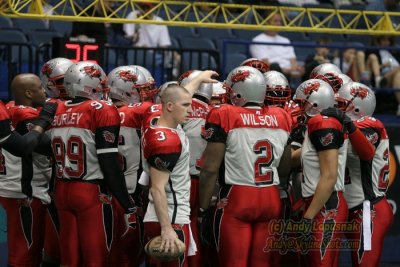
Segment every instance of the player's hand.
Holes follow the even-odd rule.
[[[302,144],[304,140],[304,137],[306,129],[306,125],[301,123],[297,125],[297,127],[292,130],[290,135],[289,140],[290,143],[295,142],[299,144]]]
[[[199,81],[202,83],[216,83],[219,81],[213,78],[220,76],[219,75],[216,71],[208,70],[204,70],[198,77]]]
[[[340,122],[342,123],[345,128],[348,132],[350,134],[354,132],[357,129],[350,117],[349,117],[341,110],[335,107],[329,107],[331,108],[324,109],[321,113],[321,115],[335,118]]]
[[[174,253],[177,246],[179,246],[179,243],[177,243],[178,237],[171,225],[167,225],[169,226],[162,227],[161,230],[161,236],[162,240],[160,248],[160,252],[161,251],[167,252],[170,251],[173,253]]]
[[[203,245],[211,246],[211,247],[215,244],[214,242],[213,223],[213,219],[214,213],[212,208],[207,208],[207,209],[199,211],[198,219],[199,225],[200,239]]]
[[[42,110],[40,111],[38,120],[34,123],[37,125],[43,128],[43,129],[47,129],[47,128],[52,122],[58,106],[58,103],[46,102],[43,106]]]

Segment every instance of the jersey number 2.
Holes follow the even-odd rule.
[[[254,177],[256,185],[267,185],[273,183],[273,170],[270,166],[274,159],[273,152],[273,148],[271,144],[268,140],[258,140],[253,147],[253,152],[258,155],[259,155],[256,160],[254,164]],[[265,155],[262,154],[265,153]]]

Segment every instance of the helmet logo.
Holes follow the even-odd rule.
[[[94,66],[85,66],[83,69],[86,74],[87,75],[92,78],[99,78],[100,80],[101,76],[101,71]]]
[[[131,73],[129,70],[122,70],[118,72],[118,76],[124,81],[128,82],[128,81],[132,82],[136,82],[138,79],[138,75],[136,74]]]
[[[351,88],[350,94],[354,96],[355,97],[360,97],[362,99],[366,98],[369,94],[369,93],[368,89],[367,89],[363,87],[354,87],[356,88]]]
[[[49,77],[53,71],[53,65],[52,67],[49,63],[45,63],[47,64],[44,64],[41,70],[42,75],[47,75],[45,76]]]
[[[181,84],[184,79],[188,78],[193,71],[194,70],[189,70],[185,72],[178,78],[178,84]]]
[[[309,95],[313,92],[319,91],[318,90],[320,86],[320,83],[318,82],[314,82],[306,84],[306,86],[303,90],[304,94]]]
[[[231,81],[232,83],[236,83],[241,81],[245,81],[250,75],[250,71],[248,70],[244,70],[246,71],[239,70],[239,71],[232,75],[231,77]]]

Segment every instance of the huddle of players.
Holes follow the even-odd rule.
[[[375,104],[374,93],[364,85],[352,82],[331,65],[321,65],[312,72],[312,78],[298,86],[292,102],[290,89],[286,78],[280,73],[268,70],[267,64],[252,58],[230,72],[224,83],[201,83],[214,73],[197,71],[183,73],[178,82],[183,87],[197,88],[192,101],[192,115],[182,128],[189,140],[190,205],[190,232],[182,233],[186,241],[193,238],[197,244],[197,253],[186,254],[176,262],[153,264],[167,266],[204,266],[209,253],[199,242],[198,220],[207,212],[218,177],[219,189],[217,203],[212,213],[212,237],[218,252],[219,264],[223,266],[275,266],[280,264],[279,250],[265,250],[267,239],[275,238],[273,229],[269,228],[268,221],[284,218],[285,179],[301,160],[303,177],[301,189],[304,206],[304,224],[340,223],[355,220],[361,224],[371,223],[370,231],[349,233],[349,238],[363,241],[357,251],[353,251],[354,267],[375,261],[378,265],[384,237],[392,220],[391,210],[384,196],[388,183],[388,138],[382,123],[371,117]],[[18,216],[21,221],[16,240],[18,250],[9,250],[9,265],[20,266],[22,260],[30,263],[35,256],[37,267],[43,246],[46,266],[66,265],[71,266],[137,266],[143,259],[143,217],[146,212],[147,192],[143,188],[151,185],[151,181],[142,170],[142,163],[167,169],[179,178],[178,168],[168,169],[164,162],[148,151],[140,149],[142,134],[155,125],[162,108],[160,104],[155,104],[159,92],[151,75],[145,68],[138,66],[125,66],[114,69],[107,77],[99,66],[90,62],[81,62],[74,64],[66,59],[59,58],[48,61],[42,68],[41,78],[49,98],[48,103],[56,102],[58,106],[52,123],[47,132],[51,146],[52,157],[55,186],[53,198],[58,210],[38,195],[48,195],[49,174],[45,177],[48,184],[36,186],[45,189],[27,199],[24,195],[18,196],[16,210],[21,207]],[[330,242],[341,236],[338,231],[311,233],[319,243],[319,249],[310,250],[306,255],[305,266],[329,266],[338,264],[338,249],[329,246]],[[178,215],[171,218],[171,224],[179,224],[180,211],[183,218],[188,210],[177,205],[176,192],[189,188],[171,187],[166,191],[167,202]],[[14,126],[25,120],[24,116],[13,116],[12,109],[36,119],[39,113],[34,108],[17,105],[8,109]],[[50,171],[33,159],[37,155],[32,153],[33,170]],[[35,193],[36,175],[33,171],[31,184]],[[152,208],[147,214],[147,218],[157,216]],[[373,250],[364,247],[368,237]],[[340,110],[327,108],[334,106],[337,101]],[[161,133],[156,141],[162,141],[164,137]],[[171,87],[168,83],[161,90]]]

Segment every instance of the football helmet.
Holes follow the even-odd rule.
[[[149,71],[145,68],[141,66],[137,65],[131,65],[131,67],[135,67],[140,71],[139,73],[138,80],[135,85],[135,89],[138,91],[140,96],[141,102],[145,101],[149,101],[154,102],[155,98],[159,91],[159,88],[156,87],[156,83],[153,77]]]
[[[131,104],[138,103],[140,100],[140,96],[138,92],[134,87],[134,86],[138,79],[139,75],[139,69],[134,67],[128,66],[121,66],[114,69],[108,74],[109,92],[109,96],[111,99],[115,99]]]
[[[301,110],[301,113],[309,116],[313,116],[317,115],[324,109],[334,106],[335,102],[334,92],[329,84],[321,80],[317,79],[309,79],[300,84],[295,93],[293,100],[298,103]]]
[[[108,85],[107,76],[99,65],[95,63],[88,61],[81,61],[70,66],[65,74],[64,81],[65,90],[69,97],[74,98],[78,96],[90,99],[101,99],[103,95],[104,91],[108,91]]]
[[[361,118],[365,116],[371,116],[375,110],[376,104],[376,100],[374,92],[367,86],[361,83],[355,82],[351,82],[342,86],[336,96],[336,101],[339,109],[343,110],[352,120],[356,120]]]
[[[240,64],[240,66],[249,66],[255,68],[261,72],[261,73],[265,73],[269,71],[269,65],[265,62],[256,58],[250,58],[248,59],[247,59]]]
[[[66,58],[60,58],[55,58],[48,61],[42,66],[40,73],[40,77],[42,84],[45,89],[47,96],[51,98],[55,98],[59,97],[63,98],[67,97],[67,95],[64,86],[64,77],[67,70],[73,63],[72,61]]]
[[[266,82],[266,89],[265,104],[272,105],[280,106],[284,106],[291,98],[291,89],[288,81],[284,74],[277,71],[269,71],[263,74],[265,78]]]
[[[211,104],[214,105],[224,104],[227,102],[226,99],[227,94],[226,93],[226,88],[224,83],[222,82],[216,82],[218,83],[213,83],[212,85],[213,93],[212,91]]]
[[[330,84],[335,93],[336,93],[343,84],[343,80],[338,75],[342,73],[340,69],[335,65],[331,63],[323,63],[325,64],[321,64],[313,69],[310,74],[310,79],[320,79]]]
[[[248,103],[252,103],[263,104],[265,99],[266,82],[264,77],[262,73],[258,70],[252,67],[246,66],[239,66],[231,71],[228,76],[225,82],[225,86],[230,100],[233,105],[242,106]]]
[[[184,73],[180,76],[178,80],[178,84],[183,87],[184,87],[195,78],[203,72],[199,70],[189,70]],[[211,83],[202,83],[194,94],[195,95],[199,95],[204,97],[209,101],[210,101],[213,93],[213,88]]]
[[[338,74],[338,76],[342,81],[343,82],[342,86],[345,84],[352,82],[354,82],[352,80],[348,75],[341,73],[342,74]],[[340,88],[339,89],[340,91]]]

